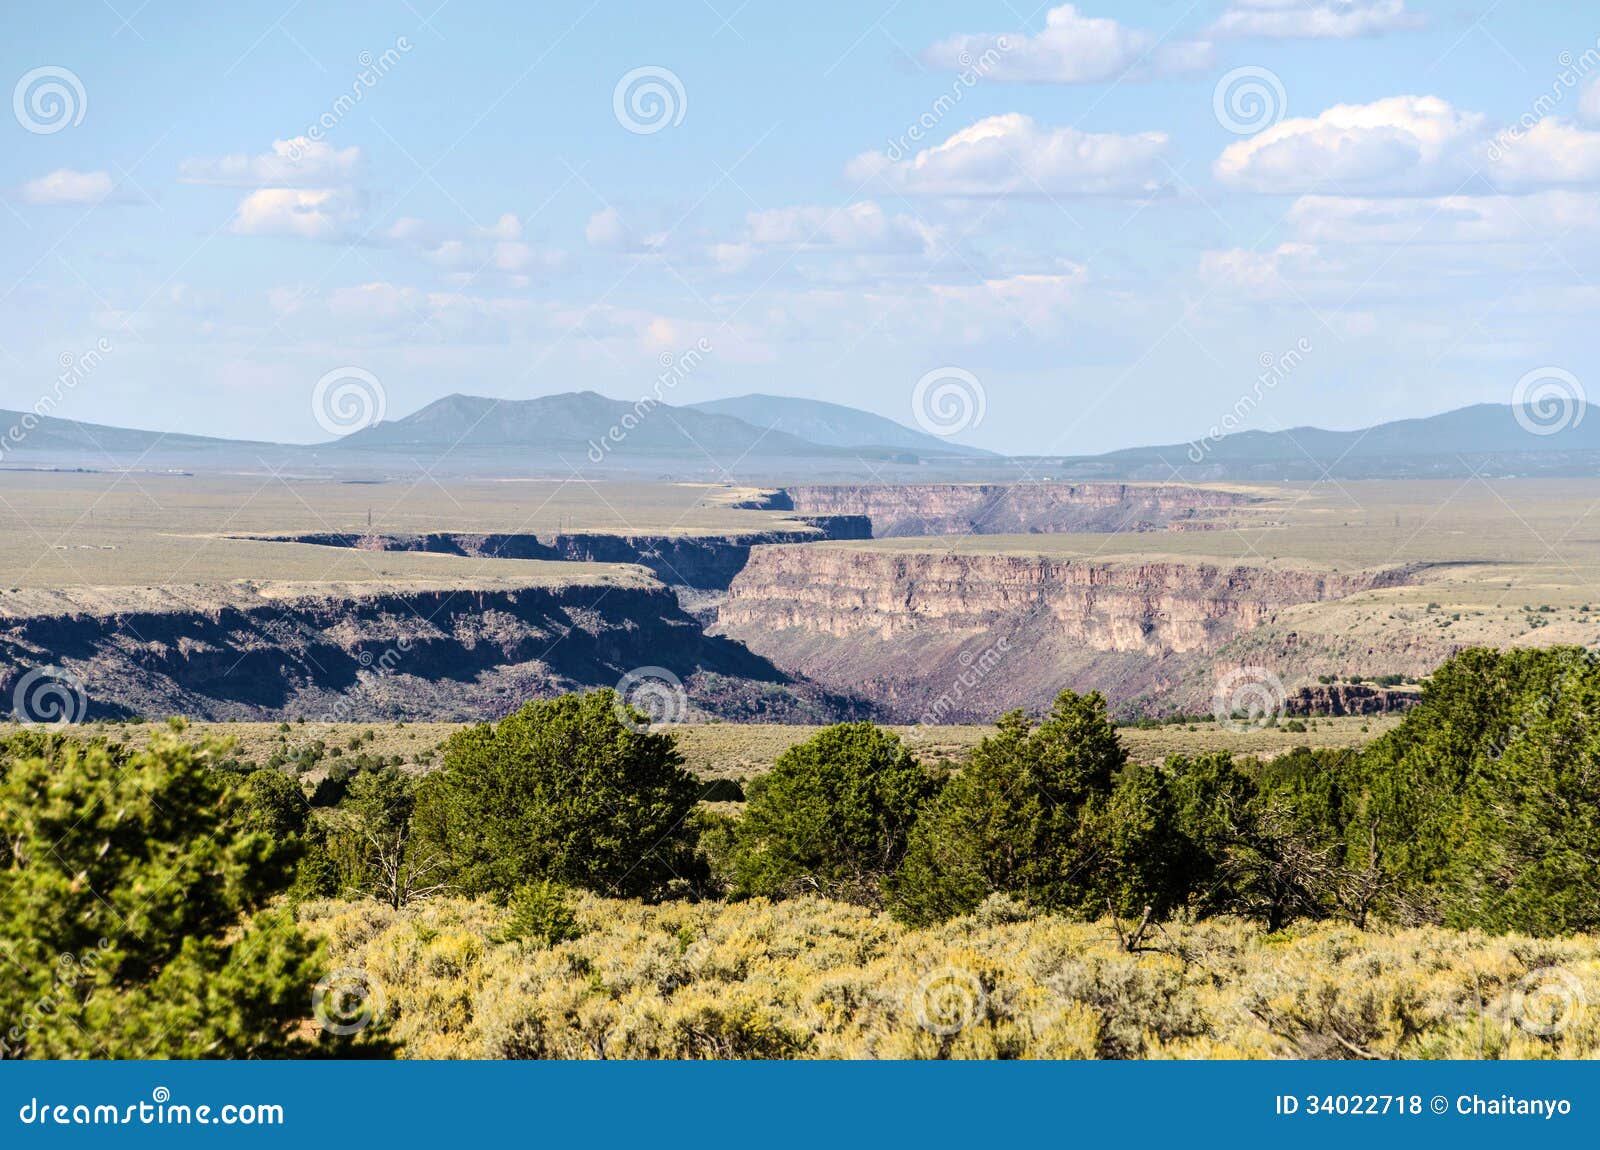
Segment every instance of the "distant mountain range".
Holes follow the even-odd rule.
[[[835,403],[792,397],[752,394],[739,397],[688,404],[689,409],[736,418],[756,427],[772,429],[814,444],[845,448],[882,447],[903,448],[926,453],[995,457],[995,453],[963,446],[925,432],[915,431],[887,418]]]
[[[891,420],[838,405],[802,399],[756,396],[679,406],[650,401],[628,402],[585,391],[517,401],[453,394],[401,419],[383,422],[336,441],[337,449],[548,449],[576,459],[614,456],[707,458],[726,463],[755,454],[785,457],[865,455],[879,460],[912,452],[945,456],[990,455],[905,428]]]
[[[752,395],[679,406],[611,399],[588,390],[515,401],[452,393],[399,420],[385,421],[323,445],[287,445],[121,428],[0,410],[0,467],[258,468],[263,465],[389,473],[403,460],[448,460],[450,474],[565,474],[588,463],[619,473],[686,478],[735,474],[742,480],[850,479],[894,480],[916,467],[916,478],[999,480],[1018,471],[1019,462],[924,433],[874,414],[834,403],[770,395]],[[1274,432],[1244,431],[1099,455],[1031,460],[1025,472],[1073,480],[1252,480],[1500,475],[1600,475],[1600,415],[1585,421],[1581,407],[1550,415],[1504,405],[1480,404],[1428,417],[1383,423],[1357,432],[1303,427]]]
[[[1272,432],[1246,431],[1201,437],[1187,443],[1135,448],[1063,460],[1063,471],[1071,477],[1172,478],[1175,471],[1182,478],[1281,479],[1320,478],[1325,474],[1341,478],[1392,478],[1486,474],[1600,475],[1600,414],[1586,421],[1582,404],[1551,413],[1499,404],[1478,404],[1431,416],[1389,422],[1354,431],[1331,431],[1308,426]]]

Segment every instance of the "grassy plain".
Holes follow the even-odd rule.
[[[384,482],[343,482],[282,476],[198,476],[178,474],[37,472],[0,470],[0,588],[213,584],[242,580],[319,582],[555,578],[587,583],[596,574],[592,565],[485,560],[410,553],[373,553],[244,539],[236,536],[379,532],[394,533],[455,532],[545,533],[575,531],[626,534],[712,534],[800,527],[780,513],[729,508],[753,489],[686,484],[602,484],[574,481],[455,480],[445,485],[420,474]]]
[[[1305,732],[1287,731],[1282,725],[1238,733],[1209,722],[1119,728],[1119,736],[1133,761],[1155,763],[1165,761],[1170,755],[1226,750],[1241,756],[1271,757],[1299,746],[1322,748],[1360,747],[1398,724],[1399,714],[1310,719]],[[463,723],[289,723],[287,732],[276,722],[188,723],[190,735],[233,740],[240,758],[262,763],[283,747],[299,747],[318,739],[344,753],[361,752],[388,759],[398,756],[406,765],[422,768],[438,763],[438,749]],[[747,780],[768,771],[783,751],[815,735],[822,727],[790,724],[686,723],[671,728],[689,768],[702,778]],[[957,764],[965,753],[994,729],[988,725],[918,727],[893,726],[920,759],[931,764]],[[164,722],[120,724],[92,722],[80,731],[144,747],[156,733],[166,729]],[[10,724],[0,724],[2,734]]]

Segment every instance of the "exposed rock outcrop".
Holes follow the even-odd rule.
[[[1283,607],[1341,597],[1406,581],[1406,569],[1340,574],[1297,569],[1168,561],[1137,563],[1015,555],[986,555],[821,546],[794,549],[756,548],[722,605],[716,629],[799,675],[876,698],[900,721],[917,721],[979,662],[988,681],[981,689],[969,683],[959,707],[942,715],[947,720],[987,720],[1006,707],[1042,708],[1063,687],[1104,690],[1116,700],[1176,697],[1204,657],[1233,638],[1271,620]],[[990,650],[1003,642],[1001,659]]]
[[[596,687],[613,687],[628,671],[661,666],[682,679],[691,713],[737,718],[815,721],[864,711],[857,701],[815,689],[729,639],[708,636],[663,586],[609,585],[395,591],[350,589],[279,595],[236,586],[132,598],[150,600],[126,610],[92,613],[67,609],[0,618],[0,697],[17,709],[24,677],[43,668],[65,684],[61,698],[82,717],[181,714],[200,719],[476,719],[497,717],[531,698]]]
[[[315,533],[271,538],[287,542],[378,551],[414,551],[484,558],[519,559],[635,564],[645,567],[666,584],[700,590],[725,590],[745,564],[753,546],[870,539],[872,526],[864,516],[842,515],[791,516],[806,528],[722,535],[618,535],[593,532],[531,533],[436,533],[414,534],[362,533]]]
[[[1403,711],[1421,701],[1421,692],[1394,690],[1355,684],[1319,684],[1303,687],[1287,699],[1286,713],[1299,716],[1333,716],[1379,714]]]

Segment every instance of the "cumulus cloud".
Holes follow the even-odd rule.
[[[270,152],[255,155],[237,154],[214,160],[190,159],[180,164],[180,179],[187,183],[246,188],[321,188],[354,186],[361,164],[360,148],[354,146],[338,151],[325,142],[297,137],[273,142]]]
[[[1086,133],[1070,127],[1056,129],[1041,127],[1028,115],[1013,113],[987,118],[953,134],[945,141],[896,162],[879,153],[866,153],[853,160],[847,168],[848,179],[875,179],[904,194],[954,197],[1027,196],[1139,196],[1158,191],[1165,182],[1169,141],[1165,133],[1154,131],[1128,135]]]
[[[1337,105],[1312,118],[1288,119],[1224,149],[1213,168],[1218,181],[1237,189],[1270,193],[1317,193],[1333,195],[1443,195],[1476,191],[1531,191],[1548,187],[1600,183],[1600,134],[1555,117],[1495,132],[1482,114],[1459,111],[1439,97],[1396,96],[1361,105]]]
[[[116,181],[105,171],[83,172],[62,168],[24,184],[20,190],[20,199],[26,203],[38,205],[94,205],[112,197],[117,190]]]
[[[382,233],[382,238],[395,246],[414,252],[433,265],[452,273],[452,282],[465,283],[483,272],[503,273],[519,284],[526,284],[531,273],[556,271],[566,265],[565,253],[539,248],[523,239],[523,224],[515,214],[505,213],[492,224],[474,227],[463,233],[448,233],[416,217],[401,217]]]
[[[929,47],[923,54],[924,61],[933,67],[965,72],[969,70],[987,80],[1002,82],[1074,84],[1093,83],[1122,78],[1191,71],[1209,66],[1212,56],[1210,43],[1189,41],[1165,43],[1145,31],[1130,28],[1113,19],[1085,16],[1069,3],[1048,11],[1045,29],[1032,37],[1021,34],[971,34],[954,36]]]
[[[359,197],[337,189],[264,188],[251,193],[239,205],[231,226],[234,232],[241,235],[294,237],[315,240],[334,240],[344,235],[360,214]]]
[[[1346,39],[1419,28],[1426,24],[1425,16],[1407,11],[1403,0],[1255,0],[1236,0],[1208,30],[1210,35],[1218,37]]]

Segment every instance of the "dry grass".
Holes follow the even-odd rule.
[[[731,509],[727,503],[755,494],[751,489],[685,484],[593,484],[550,481],[453,481],[443,486],[416,475],[378,484],[263,477],[49,473],[0,470],[0,589],[227,583],[237,580],[382,583],[415,579],[517,578],[533,566],[526,562],[467,559],[442,555],[380,554],[239,539],[233,536],[320,533],[526,532],[589,531],[622,534],[700,534],[799,528],[779,513]],[[588,565],[543,565],[570,568],[573,581],[589,581]]]
[[[1109,925],[1035,916],[997,896],[971,917],[928,930],[909,930],[861,908],[818,900],[650,906],[583,896],[576,905],[583,937],[551,947],[499,941],[505,913],[487,904],[446,900],[394,911],[373,902],[313,904],[301,909],[308,928],[328,939],[333,966],[362,971],[382,991],[385,1034],[413,1058],[1436,1058],[1587,1058],[1600,1052],[1600,958],[1600,939],[1546,941],[1424,929],[1372,933],[1328,923],[1267,935],[1247,923],[1220,920],[1166,928],[1150,951],[1123,954]]]
[[[1319,748],[1361,747],[1399,723],[1400,715],[1307,719],[1308,731],[1299,734],[1279,727],[1236,733],[1211,723],[1119,729],[1119,736],[1134,761],[1158,763],[1173,755],[1226,750],[1241,756],[1271,757],[1300,746]],[[240,757],[263,763],[281,745],[300,746],[319,739],[331,746],[346,747],[352,739],[361,739],[360,751],[385,758],[398,756],[410,765],[422,756],[436,766],[438,747],[454,732],[467,724],[448,722],[376,723],[287,723],[255,722],[192,722],[186,727],[191,737],[233,740]],[[813,725],[706,723],[672,727],[688,767],[703,778],[747,780],[767,771],[784,751],[824,729]],[[994,729],[988,725],[922,727],[893,726],[923,762],[936,765],[958,765],[963,755]],[[101,735],[141,747],[166,726],[164,722],[141,723],[91,723],[79,728],[87,736]]]

